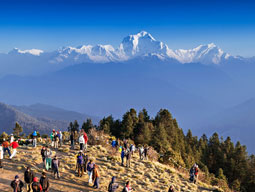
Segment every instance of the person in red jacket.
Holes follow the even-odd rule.
[[[14,140],[10,145],[12,147],[13,151],[12,155],[10,156],[10,160],[11,159],[15,156],[17,152],[17,148],[19,147],[18,143]]]
[[[83,132],[85,142],[84,149],[87,150],[87,147],[88,137],[85,131],[84,130],[84,134]]]
[[[42,187],[40,183],[39,184],[39,179],[36,177],[34,177],[32,185],[32,188],[33,192],[42,192]]]

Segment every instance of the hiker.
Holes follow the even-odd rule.
[[[11,144],[14,140],[14,137],[12,133],[10,136],[11,136],[10,138],[10,142]]]
[[[83,156],[83,166],[84,172],[87,172],[87,168],[86,170],[87,166],[89,160],[89,156],[88,155],[84,153]]]
[[[7,151],[9,155],[9,157],[11,157],[11,153],[9,147],[9,142],[4,139],[3,140],[5,142],[2,143],[3,149],[4,154],[6,151]]]
[[[50,136],[51,142],[51,147],[54,147],[54,135],[55,131],[54,128]]]
[[[195,166],[195,170],[194,175],[195,173],[196,182],[198,179],[198,173],[199,171],[197,163]]]
[[[115,181],[116,181],[116,177],[114,176],[113,176],[111,181],[108,187],[108,192],[116,192],[119,186]]]
[[[45,154],[47,150],[45,146],[43,146],[41,150],[41,154],[43,163],[43,166],[46,167],[46,158]]]
[[[40,183],[39,182],[38,178],[36,177],[34,177],[32,185],[32,188],[33,192],[42,192],[42,187]]]
[[[94,166],[96,164],[94,164],[92,159],[90,159],[89,163],[87,165],[87,171],[89,178],[88,183],[91,184],[92,182],[92,177]]]
[[[139,146],[139,152],[140,160],[143,160],[144,154],[144,149],[142,145],[140,148]]]
[[[98,189],[99,187],[99,179],[100,175],[99,172],[98,165],[95,164],[94,166],[92,178],[94,183],[93,188]]]
[[[121,156],[121,165],[124,166],[124,158],[126,154],[126,149],[122,147]]]
[[[117,146],[117,143],[115,139],[113,139],[111,143],[113,149],[114,148]]]
[[[130,182],[131,181],[127,181],[124,188],[122,192],[129,192],[133,190],[131,187]]]
[[[131,162],[132,153],[131,152],[128,148],[127,150],[126,155],[126,167],[130,168]]]
[[[10,144],[10,148],[11,146],[13,150],[12,151],[12,155],[10,156],[10,160],[11,159],[15,156],[17,152],[17,147],[18,149],[19,145],[16,141],[14,141]]]
[[[55,133],[54,138],[54,148],[57,149],[58,149],[59,143],[59,137],[57,133]]]
[[[85,152],[87,149],[88,136],[87,135],[85,131],[84,132],[84,142],[85,140],[84,147]]]
[[[80,135],[79,138],[80,150],[84,151],[83,150],[85,142],[84,136],[82,135]]]
[[[37,132],[35,130],[32,135],[33,139],[33,147],[36,147],[37,143]]]
[[[168,191],[169,192],[174,192],[174,189],[172,185],[171,185]]]
[[[146,161],[147,159],[149,147],[148,146],[144,146],[144,157]]]
[[[42,191],[44,192],[48,192],[50,187],[49,181],[48,177],[47,177],[45,172],[42,172],[42,175],[40,179],[40,184],[42,187]]]
[[[45,158],[45,169],[48,171],[51,167],[52,169],[52,162],[51,155],[52,157],[52,152],[46,145]]]
[[[32,173],[31,168],[29,165],[24,173],[24,180],[26,184],[26,186],[27,192],[31,192],[32,190],[32,184],[34,177],[35,177],[33,171]]]
[[[57,173],[57,178],[60,179],[60,175],[59,170],[60,162],[57,157],[56,154],[55,156],[52,160],[52,168],[54,176],[54,179]]]
[[[133,156],[133,155],[135,151],[135,146],[136,145],[132,144],[130,146],[131,155]]]
[[[4,168],[2,166],[3,155],[4,153],[3,148],[4,147],[0,146],[0,169]]]
[[[24,185],[22,181],[20,180],[18,175],[16,175],[14,180],[12,181],[10,185],[13,189],[13,192],[22,192],[23,190]]]
[[[71,149],[74,149],[74,135],[72,131],[70,137],[71,145]]]
[[[84,164],[83,160],[84,161],[83,157],[82,152],[79,152],[78,156],[77,157],[76,170],[78,170],[78,177],[82,177],[83,175],[83,162]]]
[[[190,172],[190,179],[189,177],[190,182],[196,183],[195,172],[195,170],[196,164],[195,164],[191,167]]]
[[[62,147],[63,139],[63,135],[61,131],[60,130],[58,135],[59,139],[59,143],[60,147]]]

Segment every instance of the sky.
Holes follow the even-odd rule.
[[[55,50],[63,46],[77,46],[85,44],[111,44],[116,47],[119,45],[124,37],[130,34],[135,34],[143,30],[148,31],[156,39],[164,42],[172,49],[184,49],[193,48],[201,44],[214,43],[227,52],[233,55],[239,55],[247,57],[255,56],[255,2],[244,0],[220,0],[151,0],[131,0],[127,1],[123,0],[92,1],[78,0],[63,0],[59,1],[55,0],[0,0],[0,52],[7,52],[16,47],[22,49],[29,49],[36,48],[48,51]]]

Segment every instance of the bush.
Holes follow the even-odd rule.
[[[44,138],[48,138],[48,135],[46,134],[44,134],[40,137]]]

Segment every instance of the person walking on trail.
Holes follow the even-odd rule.
[[[192,181],[195,185],[196,181],[196,174],[195,176],[196,172],[196,169],[197,165],[195,164],[191,167],[190,172],[190,178],[189,179],[191,183]]]
[[[59,146],[62,147],[63,139],[63,135],[61,131],[60,130],[58,135],[59,137]]]
[[[131,144],[130,147],[131,156],[133,156],[133,155],[135,151],[135,145],[133,144]]]
[[[45,169],[46,165],[46,160],[45,153],[47,150],[45,146],[43,146],[41,150],[41,155],[43,163],[43,166]]]
[[[87,151],[87,147],[88,137],[85,131],[84,130],[83,136],[84,134],[84,143],[85,141],[84,146],[84,150]]]
[[[89,161],[89,156],[88,155],[84,153],[83,156],[83,171],[86,172],[87,172],[87,165]]]
[[[42,175],[40,179],[40,184],[42,187],[42,191],[45,192],[49,192],[50,186],[50,185],[48,177],[47,177],[45,172],[42,172]]]
[[[82,177],[83,175],[83,162],[84,164],[83,160],[84,161],[82,152],[79,152],[79,153],[77,157],[76,168],[77,171],[78,169],[78,177]]]
[[[88,183],[91,184],[92,182],[92,176],[94,168],[94,165],[96,164],[94,164],[92,159],[91,158],[87,166],[87,171],[89,178]]]
[[[4,154],[3,148],[4,147],[0,146],[0,169],[4,168],[3,167],[2,163]]]
[[[71,145],[71,149],[74,149],[74,133],[72,131],[70,137]]]
[[[42,187],[40,183],[39,184],[39,179],[36,177],[34,177],[32,185],[32,188],[33,192],[42,192]]]
[[[99,187],[99,177],[100,177],[98,165],[95,164],[94,166],[92,178],[94,183],[93,188],[98,189]]]
[[[52,151],[50,150],[51,149],[46,146],[45,157],[45,168],[47,171],[52,168],[52,161],[51,157],[52,155]]]
[[[54,139],[55,131],[54,128],[50,136],[51,142],[51,147],[54,147]]]
[[[133,191],[132,187],[131,186],[130,181],[127,181],[123,190],[121,191],[124,192],[128,192]]]
[[[168,191],[169,192],[174,192],[174,187],[171,185]]]
[[[17,152],[17,147],[18,149],[19,145],[16,141],[13,141],[10,145],[11,148],[12,146],[12,155],[10,156],[10,160],[11,159],[15,156]]]
[[[139,152],[140,160],[143,160],[144,154],[144,149],[142,145],[140,148],[139,146]]]
[[[130,150],[128,149],[127,148],[126,157],[126,167],[130,168],[131,164],[131,160],[132,154]]]
[[[54,148],[57,149],[58,149],[59,139],[58,134],[56,132],[53,139],[54,141]]]
[[[144,159],[147,160],[149,147],[148,146],[144,146]]]
[[[11,136],[10,138],[10,142],[11,144],[14,140],[14,137],[12,133],[10,136]]]
[[[195,173],[196,182],[198,179],[198,173],[199,171],[197,163],[195,166],[195,170],[194,175]]]
[[[24,173],[24,180],[26,184],[26,186],[27,192],[32,192],[32,184],[34,177],[35,177],[33,171],[32,173],[31,168],[29,165]]]
[[[32,135],[33,139],[33,147],[36,147],[37,145],[37,132],[35,130]]]
[[[126,149],[122,147],[121,156],[121,166],[124,166],[124,159],[126,155]]]
[[[9,157],[11,157],[11,153],[9,147],[9,142],[4,139],[3,140],[5,142],[2,143],[3,149],[4,154],[6,151],[7,151],[9,155]]]
[[[59,170],[60,162],[58,158],[57,157],[56,155],[52,160],[52,168],[54,176],[54,178],[56,178],[56,174],[57,174],[57,178],[60,179],[60,175]]]
[[[108,192],[116,192],[119,186],[116,182],[116,178],[117,177],[113,176],[111,181],[108,187]]]
[[[82,152],[84,147],[85,141],[83,134],[79,136],[79,138],[80,150],[82,150]]]
[[[24,185],[22,181],[20,180],[18,175],[16,175],[14,180],[11,182],[10,186],[12,187],[13,191],[14,192],[22,192],[23,190]]]

